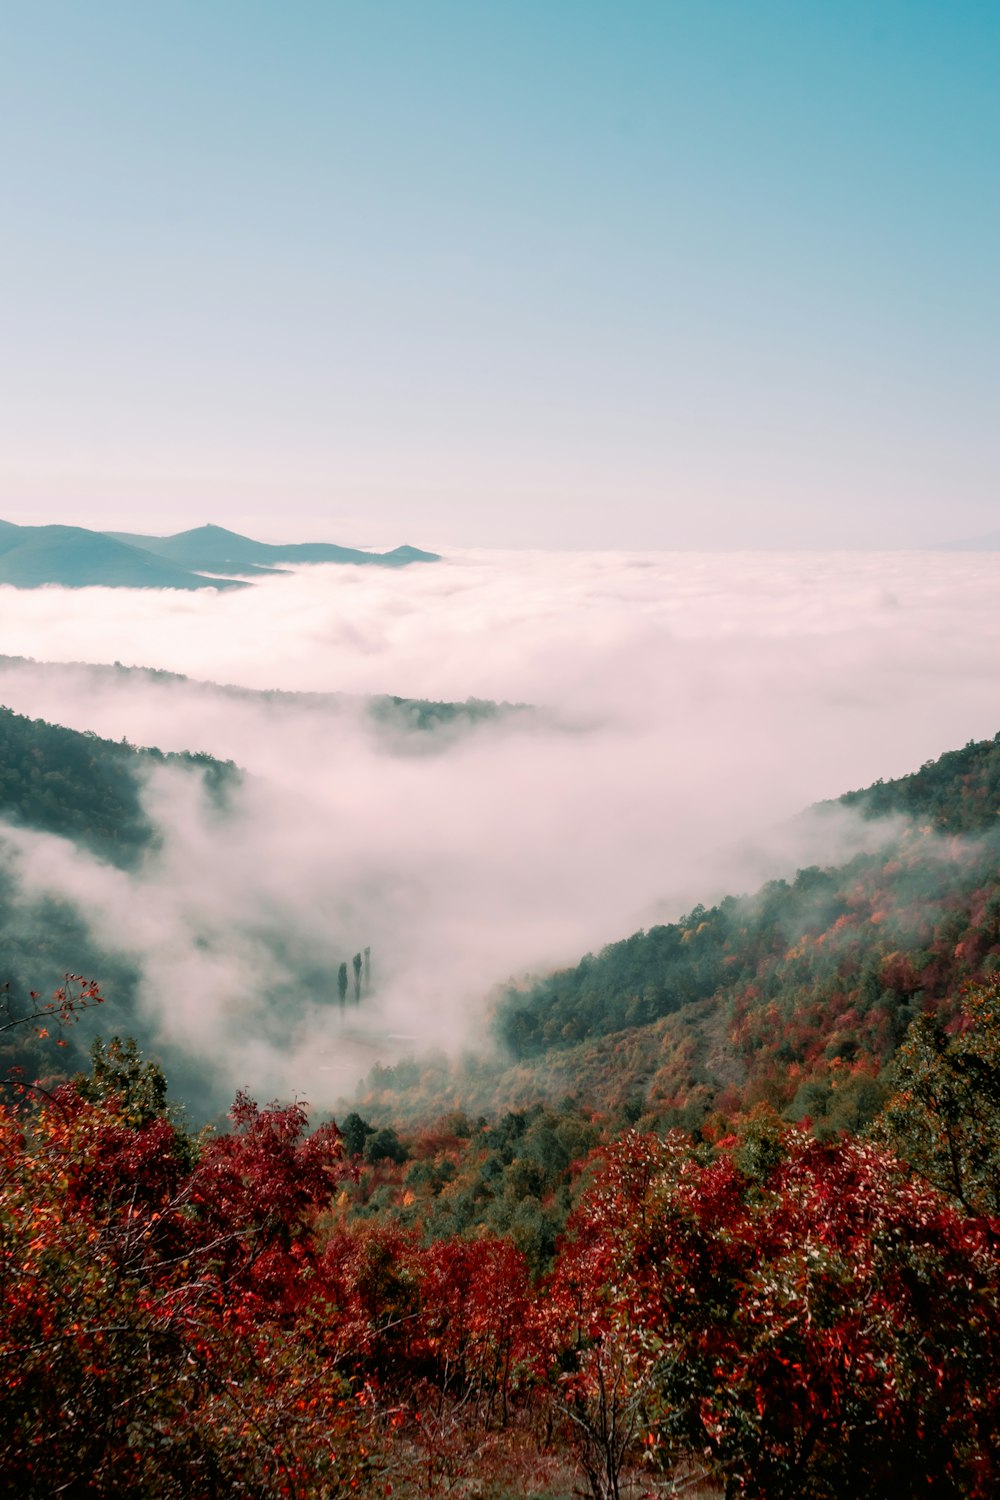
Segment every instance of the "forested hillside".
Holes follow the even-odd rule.
[[[924,764],[918,771],[887,782],[880,780],[870,787],[842,795],[839,804],[856,808],[867,819],[881,818],[896,813],[904,814],[919,824],[927,824],[940,831],[952,833],[979,833],[995,828],[1000,812],[1000,734],[991,741],[969,742],[964,748],[946,753]]]
[[[148,775],[162,767],[188,773],[200,782],[207,805],[225,819],[244,777],[235,765],[198,753],[167,754],[63,727],[0,708],[0,822],[17,829],[55,835],[118,869],[139,874],[160,849],[164,832],[153,825],[142,795]],[[15,698],[23,681],[45,684],[49,700],[64,692],[75,703],[93,704],[100,694],[144,690],[184,693],[187,706],[220,697],[283,713],[293,711],[309,733],[312,715],[323,733],[337,714],[366,725],[392,755],[431,755],[477,727],[515,709],[485,701],[433,702],[382,695],[368,698],[337,694],[261,692],[199,683],[175,674],[121,666],[36,663],[22,658],[2,657],[3,687]],[[114,923],[104,923],[105,938],[100,942],[73,904],[50,896],[24,894],[15,839],[0,832],[0,983],[14,997],[53,990],[70,971],[99,980],[119,1030],[134,1031],[146,1045],[151,1039],[150,1021],[136,1013],[140,977],[135,959],[114,945]],[[262,999],[261,1027],[273,1024],[278,1047],[287,1019],[316,997],[340,1003],[369,989],[365,933],[360,933],[335,956],[272,926],[252,934],[283,976]],[[68,1034],[64,1056],[43,1045],[29,1032],[0,1033],[0,1067],[20,1066],[33,1077],[82,1064],[75,1033]],[[212,1057],[183,1057],[171,1052],[172,1071],[198,1114],[210,1114],[227,1102],[211,1079],[216,1069]],[[348,972],[356,960],[353,984]]]
[[[191,1135],[168,1106],[165,1076],[128,1040],[52,1052],[98,1004],[94,987],[71,981],[53,996],[7,993],[3,1018],[0,1367],[7,1383],[0,1438],[6,1476],[19,1494],[333,1496],[619,1497],[628,1494],[758,1497],[992,1496],[998,1479],[1000,1116],[1000,890],[995,739],[842,800],[869,818],[889,813],[884,846],[836,868],[813,868],[613,945],[566,971],[500,995],[493,1019],[502,1056],[420,1059],[373,1071],[367,1094],[310,1133],[306,1109],[235,1100],[228,1128]],[[138,795],[143,770],[169,758],[3,713],[4,817],[21,827],[64,832],[123,868],[142,858],[155,839]],[[87,943],[68,912],[28,913],[8,876],[1,934],[12,965],[48,964],[55,944]],[[240,774],[205,757],[180,757],[223,808]],[[128,1024],[127,999],[100,1019]]]
[[[14,827],[58,835],[123,869],[133,869],[156,844],[157,834],[144,811],[141,799],[142,780],[151,766],[175,766],[197,774],[221,810],[240,777],[236,767],[202,754],[168,754],[73,731],[0,708],[0,819]],[[0,981],[7,996],[25,998],[31,990],[51,991],[71,972],[98,978],[115,1011],[118,1028],[133,1026],[136,973],[122,955],[98,945],[73,907],[50,898],[27,899],[20,890],[16,870],[0,833]],[[54,1055],[29,1029],[0,1033],[0,1070],[18,1066],[31,1076],[82,1062],[73,1031],[64,1036],[66,1055]]]
[[[208,699],[221,696],[234,702],[303,711],[308,714],[358,716],[396,749],[408,740],[412,749],[427,752],[448,744],[451,737],[479,724],[491,722],[510,715],[532,713],[528,705],[472,698],[461,701],[435,701],[388,694],[358,695],[341,692],[314,692],[273,689],[260,690],[194,679],[175,672],[114,663],[109,665],[78,662],[40,662],[27,658],[0,654],[0,698],[9,684],[9,695],[16,697],[20,682],[28,678],[58,686],[69,681],[82,688],[105,692],[119,688],[150,686],[168,692],[174,688]]]
[[[238,778],[236,766],[199,753],[169,753],[111,741],[17,714],[0,706],[0,817],[12,822],[74,840],[110,861],[124,866],[134,862],[153,836],[153,829],[142,810],[140,798],[141,777],[148,766],[172,764],[201,772],[213,794],[221,799]]]
[[[375,1111],[419,1113],[425,1095],[483,1110],[576,1094],[607,1110],[633,1108],[653,1120],[691,1125],[717,1110],[732,1111],[765,1099],[795,1119],[806,1115],[832,1126],[856,1128],[879,1107],[880,1075],[913,1018],[927,1010],[948,1013],[963,982],[988,979],[1000,969],[1000,737],[947,754],[910,776],[845,795],[840,802],[870,818],[903,816],[887,825],[885,846],[839,867],[801,869],[793,880],[773,880],[752,896],[735,896],[587,955],[576,967],[506,991],[497,1002],[494,1026],[508,1066],[483,1061],[410,1063],[372,1073],[364,1098]]]
[[[164,1077],[127,1045],[95,1046],[90,1069],[52,1093],[11,1090],[0,1104],[0,1366],[5,1382],[0,1449],[10,1490],[31,1500],[59,1493],[169,1497],[475,1496],[488,1500],[691,1496],[781,1500],[905,1497],[989,1500],[998,1486],[1000,1274],[996,1245],[1000,1189],[1000,999],[996,985],[969,995],[951,1039],[924,1024],[897,1058],[888,1106],[868,1139],[820,1143],[762,1107],[699,1138],[627,1130],[571,1109],[509,1114],[494,1126],[451,1115],[407,1137],[351,1114],[309,1132],[304,1106],[264,1108],[238,1095],[227,1128],[193,1137],[170,1114]]]

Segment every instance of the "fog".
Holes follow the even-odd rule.
[[[316,566],[227,594],[0,588],[3,651],[38,664],[0,663],[0,700],[19,712],[118,739],[234,759],[247,773],[222,817],[195,776],[167,767],[150,775],[143,797],[162,840],[138,871],[126,874],[44,835],[7,829],[8,856],[28,897],[51,892],[73,903],[101,943],[133,957],[140,971],[140,1014],[152,1043],[211,1060],[223,1085],[332,1103],[377,1059],[427,1044],[459,1048],[482,1041],[485,997],[507,978],[574,961],[607,941],[801,865],[836,861],[879,834],[851,817],[795,819],[808,803],[914,769],[931,756],[1000,729],[1000,627],[994,563],[988,554],[609,554],[475,551],[400,571]],[[533,708],[425,732],[373,721],[362,700],[235,696],[207,683],[300,693],[394,694],[439,699],[493,698]],[[372,949],[373,993],[342,1016],[336,1002],[336,965],[367,945]],[[188,674],[193,682],[87,669],[114,661]]]

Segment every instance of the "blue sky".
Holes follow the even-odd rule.
[[[412,0],[33,3],[3,6],[0,112],[4,221],[0,257],[0,515],[168,530],[209,519],[271,535],[323,535],[358,542],[626,547],[912,545],[999,527],[1000,205],[1000,5],[970,3],[724,3],[720,0]]]

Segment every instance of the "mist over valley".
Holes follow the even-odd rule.
[[[171,1060],[196,1110],[221,1108],[240,1085],[262,1097],[304,1095],[317,1110],[333,1109],[371,1068],[410,1053],[496,1051],[490,1016],[499,987],[566,966],[616,940],[804,866],[839,864],[888,835],[844,807],[834,817],[797,817],[810,804],[912,769],[949,747],[995,733],[999,657],[990,558],[975,555],[887,554],[710,555],[462,552],[424,570],[303,568],[235,592],[0,590],[0,699],[18,714],[163,752],[199,752],[232,765],[221,801],[197,765],[150,761],[139,768],[139,802],[151,835],[126,868],[54,830],[7,826],[3,862],[19,901],[37,913],[53,899],[72,913],[98,954],[113,955],[102,1029],[138,1029],[144,1044]],[[338,968],[368,947],[372,977],[362,1005],[339,1006]],[[128,1013],[114,1016],[115,985],[129,993]]]
[[[0,297],[0,1489],[28,1500],[918,1500],[994,1500],[1000,1493],[1000,456],[996,416],[1000,7],[915,5],[330,3],[303,5],[43,3],[6,7],[0,61],[4,203]]]

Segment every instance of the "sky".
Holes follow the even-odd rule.
[[[237,761],[247,775],[222,821],[192,777],[166,771],[150,779],[145,806],[161,838],[137,870],[122,872],[60,839],[0,822],[0,871],[13,870],[23,900],[69,900],[104,949],[127,954],[139,970],[142,1028],[109,1004],[98,1023],[109,1031],[134,1028],[175,1079],[177,1058],[210,1059],[224,1093],[245,1085],[259,1098],[299,1095],[331,1109],[374,1064],[427,1046],[490,1047],[484,1017],[495,986],[568,963],[632,932],[813,864],[838,864],[886,834],[854,817],[800,819],[807,805],[898,774],[1000,728],[1000,625],[992,553],[734,553],[501,551],[484,547],[404,570],[319,566],[259,580],[242,592],[0,587],[0,642],[34,664],[0,659],[0,702],[23,714],[166,750],[202,750]],[[378,731],[355,705],[234,697],[216,689],[85,666],[118,660],[256,688],[494,698],[537,708],[420,740]],[[370,945],[377,991],[347,1035],[330,996],[337,965]]]
[[[356,544],[518,548],[919,547],[1000,527],[998,429],[1000,10],[992,1],[840,0],[836,5],[768,0],[420,0],[302,0],[298,2],[41,0],[2,6],[0,142],[4,227],[0,242],[0,516],[26,524],[53,521],[169,532],[210,520],[277,540],[320,538]]]

